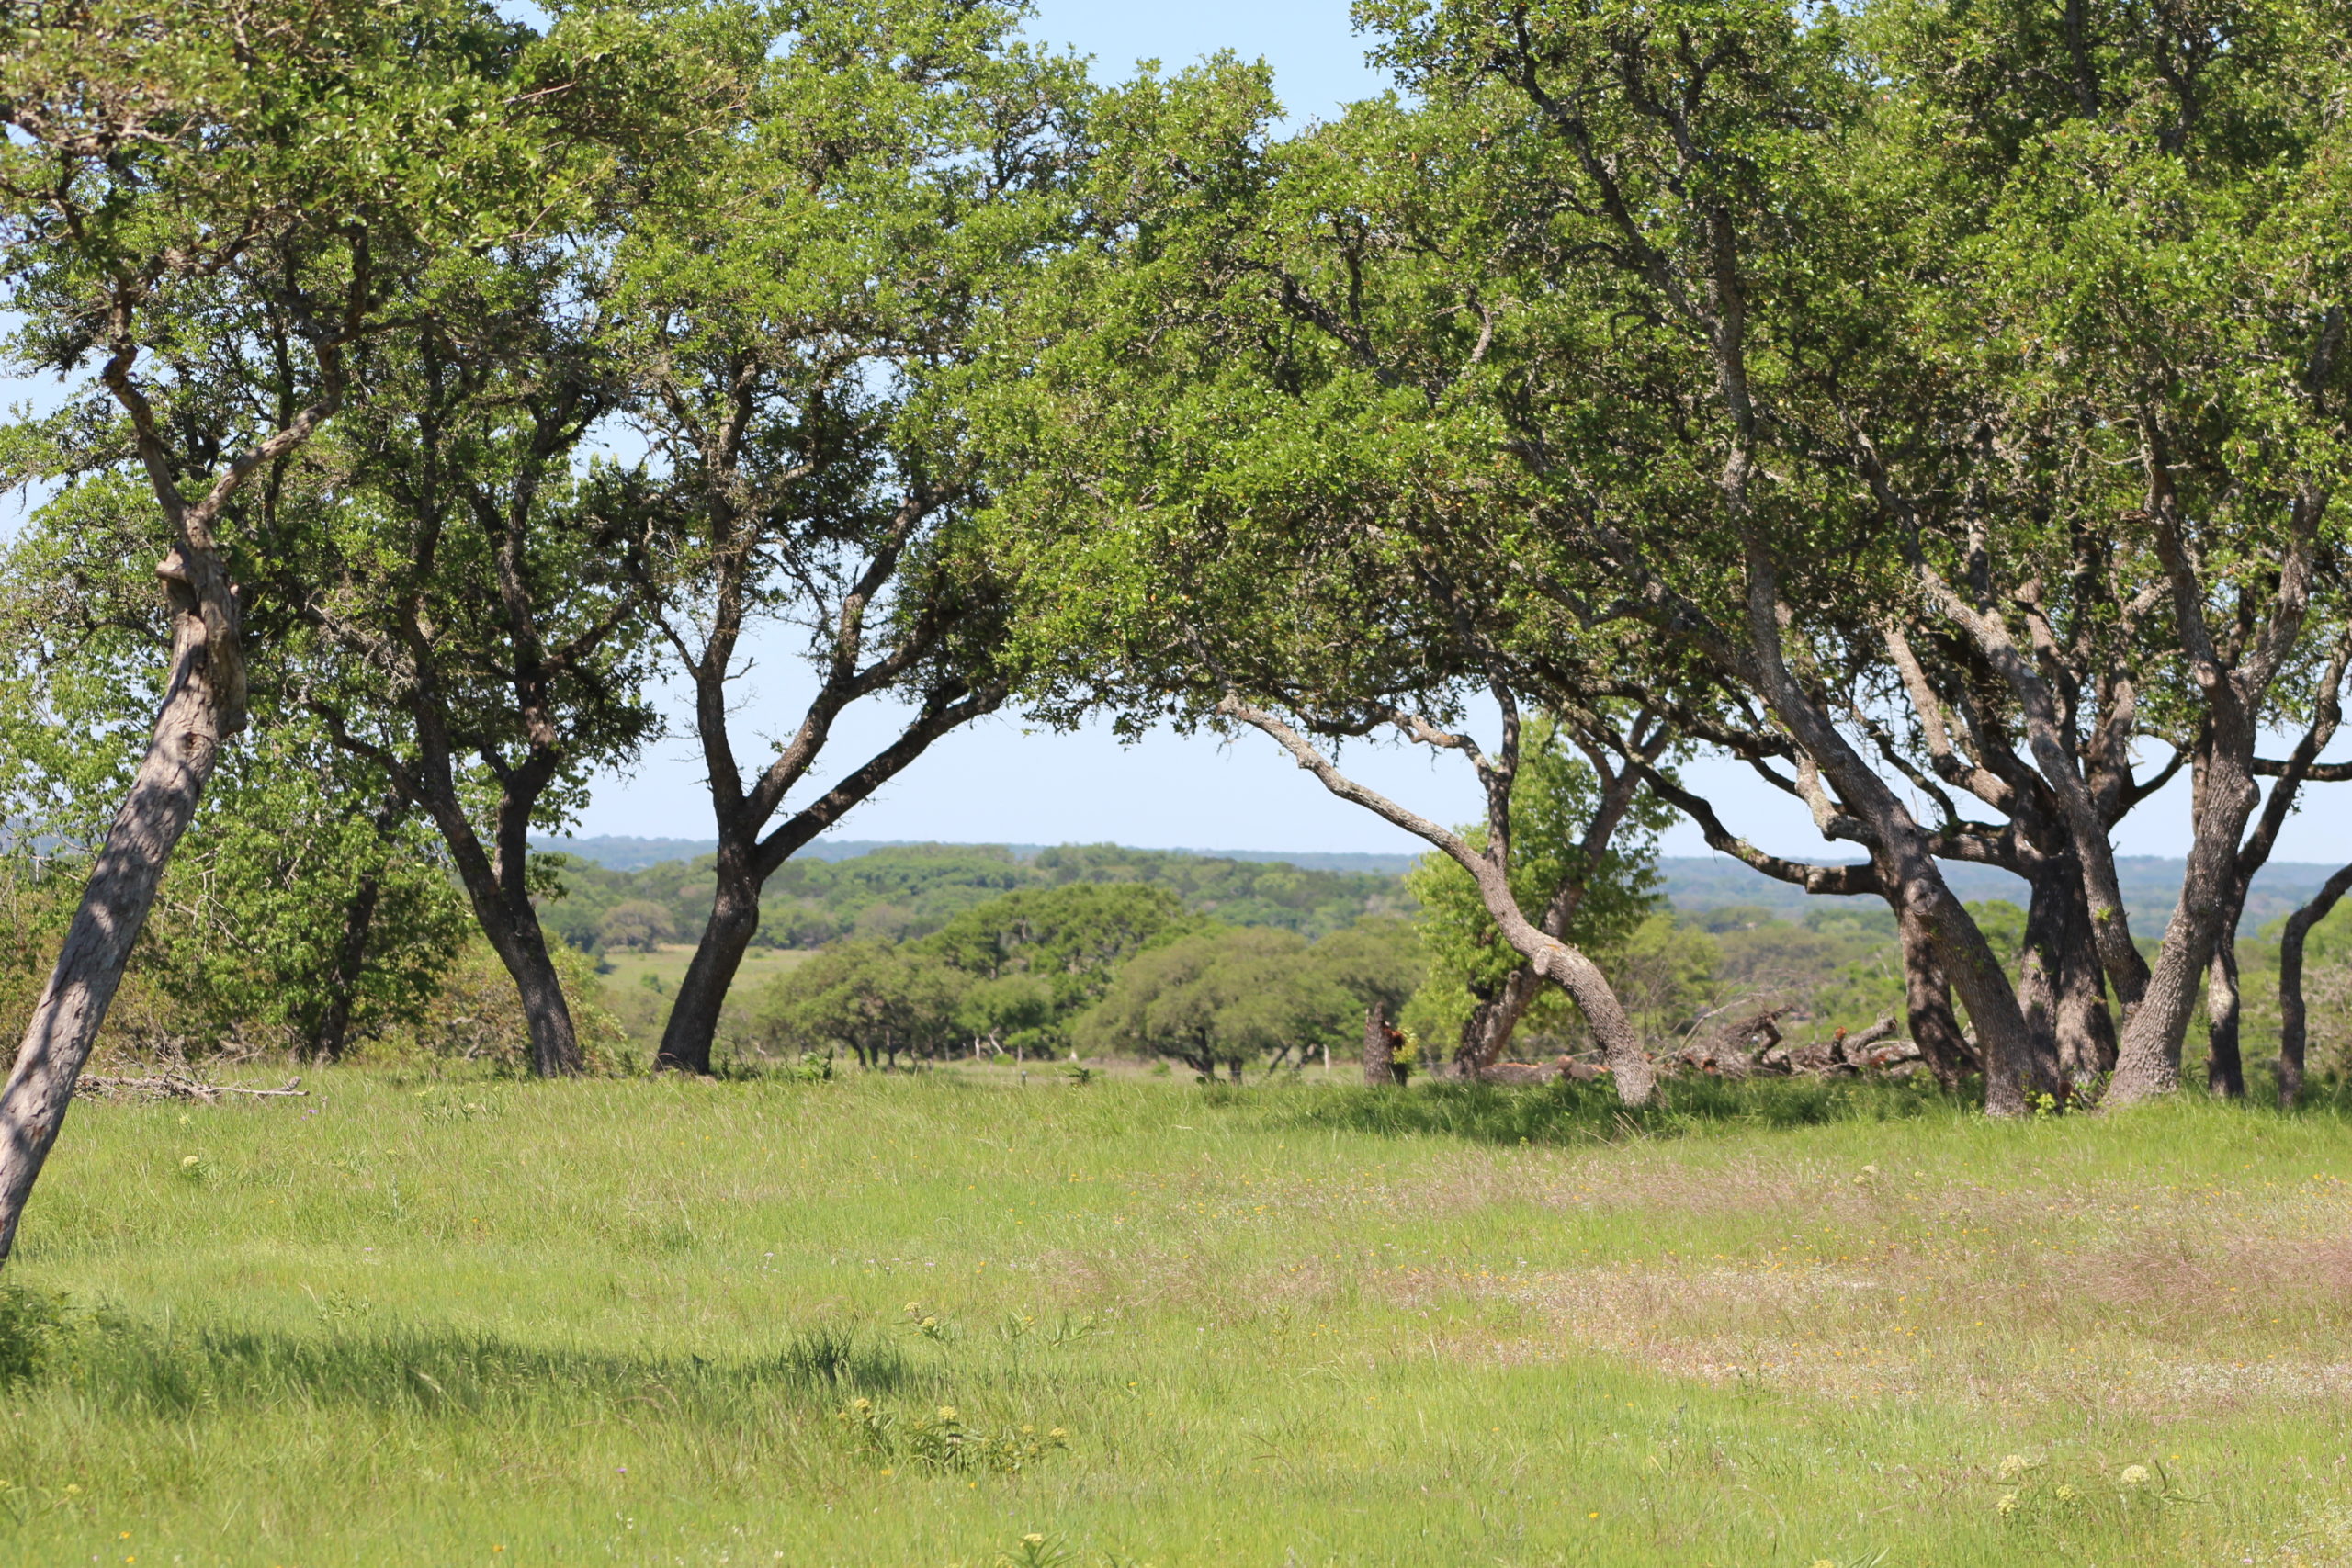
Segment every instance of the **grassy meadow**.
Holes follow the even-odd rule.
[[[969,1069],[821,1082],[608,1080],[544,1085],[339,1069],[311,1076],[308,1100],[77,1105],[33,1206],[0,1310],[0,1562],[14,1564],[1109,1564],[2080,1565],[2352,1563],[2352,1128],[2333,1110],[2287,1116],[2191,1100],[2134,1114],[1996,1125],[1904,1085],[1682,1083],[1639,1120],[1588,1089],[1227,1088]]]

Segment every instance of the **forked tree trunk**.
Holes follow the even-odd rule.
[[[145,754],[97,857],[50,980],[40,997],[5,1090],[0,1090],[0,1263],[10,1256],[28,1199],[51,1149],[173,853],[197,810],[224,738],[242,723],[243,670],[238,667],[234,607],[216,562],[207,558],[189,573],[217,589],[227,609],[213,607],[231,629],[210,644],[197,596],[185,579],[166,578],[175,626],[169,681]]]

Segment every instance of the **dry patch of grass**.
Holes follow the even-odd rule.
[[[1458,1350],[1509,1360],[1568,1359],[1597,1348],[1662,1371],[1719,1382],[1748,1380],[1847,1399],[1918,1397],[2011,1408],[2056,1403],[2168,1420],[2267,1405],[2339,1402],[2352,1393],[2352,1184],[2318,1175],[2301,1187],[2098,1179],[1994,1189],[1866,1169],[1853,1176],[1804,1161],[1749,1158],[1718,1168],[1579,1158],[1461,1171],[1426,1195],[1464,1206],[1504,1201],[1618,1214],[1662,1239],[1657,1256],[1505,1270],[1408,1267],[1386,1275],[1388,1299],[1415,1312],[1470,1302],[1516,1308],[1516,1332],[1457,1335]],[[1722,1249],[1704,1256],[1674,1248],[1707,1230]]]

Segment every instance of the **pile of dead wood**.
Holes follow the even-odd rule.
[[[1895,1037],[1896,1021],[1890,1015],[1854,1033],[1840,1028],[1829,1040],[1793,1043],[1784,1039],[1778,1026],[1783,1010],[1771,1010],[1758,1014],[1701,1043],[1693,1043],[1666,1058],[1661,1066],[1725,1077],[1761,1075],[1803,1076],[1858,1076],[1867,1072],[1899,1077],[1923,1070],[1923,1055],[1914,1042]]]
[[[1896,1022],[1891,1015],[1855,1033],[1840,1029],[1828,1041],[1793,1043],[1784,1040],[1777,1024],[1784,1010],[1770,1010],[1654,1060],[1661,1073],[1688,1072],[1718,1077],[1783,1076],[1857,1077],[1866,1073],[1902,1077],[1925,1069],[1922,1053],[1912,1041],[1895,1038]],[[1479,1081],[1500,1085],[1532,1085],[1558,1080],[1590,1081],[1607,1075],[1608,1067],[1593,1061],[1563,1055],[1549,1063],[1494,1063],[1478,1071]]]

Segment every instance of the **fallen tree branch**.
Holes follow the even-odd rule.
[[[307,1096],[311,1091],[300,1089],[299,1077],[276,1089],[259,1089],[213,1083],[193,1076],[167,1071],[157,1076],[133,1077],[85,1075],[79,1079],[79,1091],[109,1098],[185,1099],[216,1104],[223,1095],[259,1098]]]

